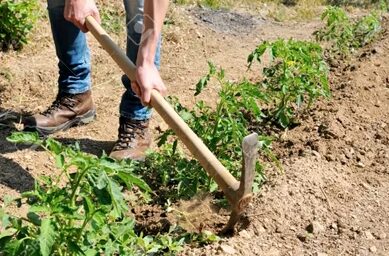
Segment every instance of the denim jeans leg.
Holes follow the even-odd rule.
[[[141,35],[140,31],[143,26],[143,14],[144,0],[124,0],[124,3],[126,11],[127,37],[127,55],[133,63],[136,63],[139,46],[141,39]],[[146,120],[150,118],[152,113],[151,109],[142,105],[140,100],[131,89],[131,82],[127,76],[123,74],[122,78],[122,82],[126,89],[122,97],[120,108],[120,112],[121,116],[134,120]],[[157,49],[155,59],[155,64],[159,69],[160,63],[160,53],[161,41],[160,39]]]
[[[60,93],[62,92],[74,94],[82,93],[86,91],[90,90],[91,85],[90,72],[91,74],[90,63],[90,55],[85,34],[70,22],[64,19],[64,0],[48,0],[48,9],[52,32],[53,37],[56,49],[56,53],[59,60],[58,66],[59,68],[59,75],[58,84]]]

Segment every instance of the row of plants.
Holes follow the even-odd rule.
[[[191,128],[204,142],[234,176],[239,178],[242,158],[241,145],[243,138],[253,131],[260,132],[258,128],[265,123],[285,129],[298,122],[299,115],[311,107],[318,98],[331,96],[328,81],[328,68],[323,58],[322,48],[316,43],[301,41],[280,39],[274,42],[265,42],[258,46],[248,58],[249,69],[256,61],[261,62],[265,53],[269,53],[271,61],[262,71],[263,80],[254,82],[247,80],[236,82],[229,81],[225,77],[225,70],[217,68],[214,64],[209,63],[209,71],[196,85],[195,96],[200,97],[202,92],[214,81],[219,85],[220,89],[215,107],[208,106],[203,100],[199,99],[193,108],[188,108],[179,103],[177,98],[170,99],[175,109]],[[159,144],[161,151],[151,154],[141,172],[150,175],[147,180],[157,187],[163,185],[168,193],[168,198],[186,198],[191,197],[200,191],[213,192],[217,190],[217,184],[208,176],[195,159],[189,158],[183,154],[177,139],[171,130],[167,130],[160,137]],[[277,161],[272,155],[270,149],[272,138],[263,134],[260,138],[261,151],[277,165]],[[254,184],[254,191],[258,191],[265,178],[262,165],[258,163],[256,167],[257,175]]]
[[[190,198],[200,191],[217,192],[217,185],[206,173],[196,160],[184,154],[176,138],[168,138],[174,134],[169,130],[161,135],[159,142],[160,151],[150,153],[145,162],[141,163],[130,161],[118,163],[104,156],[100,158],[81,152],[78,145],[64,146],[53,139],[41,140],[36,133],[15,133],[7,139],[14,143],[27,143],[37,145],[51,154],[61,172],[56,178],[41,177],[32,191],[23,193],[20,198],[10,201],[18,206],[27,205],[29,208],[27,216],[20,217],[8,215],[5,206],[1,212],[2,231],[0,237],[0,251],[5,255],[97,255],[102,254],[144,255],[150,253],[175,254],[185,242],[199,241],[204,242],[217,240],[212,234],[189,234],[172,225],[170,232],[153,236],[136,232],[134,216],[128,213],[132,205],[144,203],[164,203],[182,198]],[[280,40],[273,43],[262,43],[249,57],[250,66],[255,60],[260,61],[266,49],[272,54],[272,60],[269,66],[263,70],[266,79],[256,83],[246,80],[237,83],[226,80],[222,69],[218,69],[210,63],[210,72],[196,85],[196,95],[200,95],[214,78],[221,86],[218,101],[214,109],[201,100],[191,109],[185,107],[175,99],[171,99],[176,109],[189,125],[204,141],[236,178],[240,175],[242,153],[241,144],[242,138],[250,133],[250,123],[271,120],[286,127],[295,117],[300,108],[307,107],[319,96],[328,94],[325,64],[322,60],[320,47],[312,43]],[[258,163],[257,168],[258,173],[255,184],[257,191],[264,180],[262,166]],[[260,140],[263,151],[271,154],[269,147],[271,140],[262,135]],[[264,106],[268,106],[267,111],[262,110]],[[287,80],[295,81],[290,84]]]

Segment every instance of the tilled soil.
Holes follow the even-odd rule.
[[[388,32],[386,31],[379,42],[363,50],[347,65],[332,68],[331,81],[333,95],[329,102],[321,102],[309,112],[300,126],[283,134],[280,141],[275,143],[274,150],[283,163],[284,173],[267,170],[269,180],[251,206],[247,214],[250,224],[244,229],[240,230],[236,236],[224,239],[219,245],[211,245],[205,249],[190,250],[190,255],[322,255],[389,255],[389,121],[389,47]],[[388,29],[388,20],[386,19],[384,28]]]
[[[273,167],[266,170],[268,180],[252,203],[235,236],[222,238],[221,242],[200,248],[185,248],[184,255],[389,255],[389,250],[389,151],[388,147],[389,139],[389,39],[386,33],[379,41],[359,53],[349,64],[333,68],[331,74],[332,99],[318,103],[304,118],[301,125],[283,133],[273,147],[284,168],[283,173]],[[207,66],[206,61],[210,60],[225,68],[229,78],[236,80],[255,74],[246,73],[246,57],[262,40],[272,40],[279,37],[288,38],[309,39],[320,23],[316,21],[302,24],[279,24],[240,13],[217,12],[213,15],[208,11],[175,7],[170,12],[170,17],[175,23],[166,28],[162,72],[171,94],[178,96],[183,103],[189,106],[195,102],[193,88],[199,77],[206,73]],[[14,129],[12,121],[17,121],[21,113],[42,111],[55,97],[57,72],[55,54],[47,21],[42,21],[36,30],[31,44],[19,53],[0,53],[0,118],[5,126],[0,126],[0,195],[15,195],[30,188],[36,178],[42,175],[55,175],[53,160],[46,153],[28,148],[19,148],[7,142],[4,138]],[[65,144],[79,141],[83,150],[99,156],[103,151],[109,151],[116,136],[118,117],[118,103],[123,89],[120,83],[121,72],[90,36],[93,61],[93,91],[98,110],[98,119],[88,126],[76,127],[54,136]],[[222,222],[227,220],[226,212],[208,205],[208,200],[197,199],[190,202],[181,202],[177,207],[180,211],[190,213],[177,221],[191,229],[207,229],[220,230]],[[138,217],[138,228],[152,233],[163,228],[177,216],[166,215],[158,208],[139,207],[133,210]],[[218,88],[210,87],[203,99],[212,104]],[[241,33],[235,19],[248,21],[249,28]],[[113,37],[120,45],[124,45],[125,35],[121,33]],[[153,127],[162,126],[161,118],[156,114],[153,119]],[[386,19],[385,28],[389,28]]]

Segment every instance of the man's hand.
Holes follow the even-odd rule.
[[[167,90],[160,76],[159,72],[154,63],[149,64],[143,64],[138,66],[136,71],[136,75],[137,81],[132,82],[131,86],[136,95],[140,97],[142,104],[146,106],[149,105],[151,97],[151,93],[153,89],[157,90],[163,95],[165,95]]]
[[[84,33],[88,32],[88,30],[85,24],[85,20],[87,16],[91,16],[95,18],[98,23],[101,23],[99,13],[94,0],[66,0],[65,2],[65,6],[64,15],[65,19],[71,22],[76,26],[81,29]]]
[[[136,67],[137,65],[136,76],[136,80],[132,84],[132,89],[140,98],[143,105],[150,105],[151,91],[154,89],[158,91],[163,95],[165,95],[167,90],[161,78],[158,70],[154,63],[155,59],[156,50],[160,37],[163,23],[167,10],[169,2],[168,0],[145,0],[144,5],[144,14],[150,18],[144,19],[144,31],[142,35],[142,38],[138,53]]]

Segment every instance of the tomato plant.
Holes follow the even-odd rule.
[[[325,41],[330,43],[329,49],[328,49],[331,55],[340,55],[341,58],[346,58],[356,49],[365,46],[374,40],[382,30],[381,25],[381,19],[378,14],[374,11],[367,15],[360,18],[353,22],[342,8],[338,7],[328,7],[321,16],[322,20],[326,21],[326,26],[315,32],[316,40],[320,42]]]
[[[135,221],[129,213],[129,206],[132,202],[127,199],[122,192],[124,185],[128,190],[135,186],[145,193],[151,192],[149,186],[141,179],[133,173],[136,166],[135,162],[115,162],[105,156],[99,158],[81,152],[78,146],[65,146],[50,138],[44,141],[40,139],[36,133],[13,133],[7,140],[17,143],[33,143],[50,152],[55,159],[57,165],[62,171],[56,178],[43,177],[35,184],[35,188],[31,191],[22,193],[20,198],[13,200],[18,206],[27,205],[29,210],[26,217],[9,216],[2,208],[0,215],[3,231],[0,236],[0,251],[6,255],[135,255],[142,255],[164,251],[172,253],[178,251],[183,243],[183,239],[174,240],[167,234],[154,237],[137,234],[134,229]]]
[[[271,60],[269,65],[263,68],[263,80],[256,85],[261,89],[266,104],[270,108],[268,112],[269,117],[285,128],[291,125],[300,111],[305,108],[309,108],[315,100],[322,96],[325,97],[330,97],[330,91],[328,79],[328,68],[326,63],[323,58],[323,52],[321,47],[316,43],[300,41],[280,39],[274,42],[265,42],[261,44],[249,55],[248,59],[249,67],[251,67],[255,60],[261,62],[265,53],[268,52]]]

